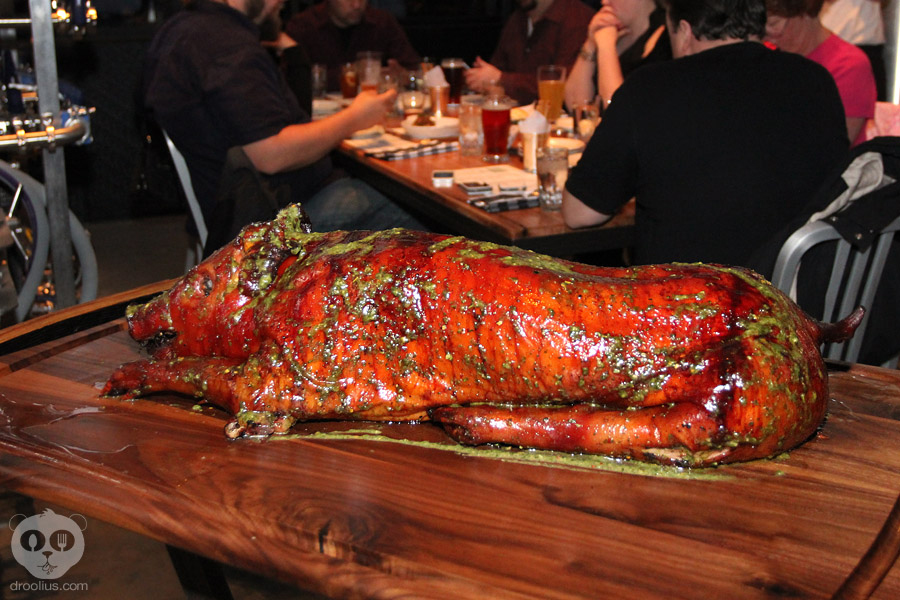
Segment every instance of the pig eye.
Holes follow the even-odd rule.
[[[213,281],[208,277],[204,277],[202,284],[202,288],[203,292],[206,296],[210,295],[213,289]]]
[[[51,535],[50,540],[51,547],[58,551],[63,552],[73,548],[75,541],[74,536],[70,531],[64,530],[58,530]]]
[[[41,532],[37,530],[30,530],[21,535],[20,544],[26,551],[33,552],[38,550],[44,546],[45,538]]]

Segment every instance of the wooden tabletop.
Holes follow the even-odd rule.
[[[339,598],[829,598],[840,588],[870,549],[859,579],[845,587],[840,597],[900,598],[900,567],[895,565],[900,505],[900,372],[856,365],[832,372],[828,420],[818,436],[785,457],[691,473],[668,469],[646,472],[500,460],[494,455],[465,453],[431,425],[305,424],[298,429],[307,435],[351,428],[350,435],[380,434],[429,444],[306,436],[281,440],[228,442],[222,434],[227,415],[212,409],[195,409],[193,400],[167,395],[133,401],[98,398],[98,388],[118,363],[141,357],[121,318],[0,357],[0,485],[217,560]],[[107,306],[121,306],[121,296],[50,316],[73,327]],[[532,457],[533,452],[498,452],[504,458]],[[866,570],[873,565],[888,571],[883,580]],[[30,322],[25,329],[42,330],[44,318]]]
[[[634,241],[634,205],[630,204],[603,226],[574,230],[564,224],[561,213],[544,211],[539,208],[524,209],[492,214],[468,204],[466,194],[456,186],[448,188],[435,188],[432,183],[432,173],[436,170],[449,170],[487,166],[479,157],[463,156],[456,151],[415,158],[387,161],[367,156],[361,151],[344,144],[336,153],[337,163],[353,175],[366,181],[386,195],[418,213],[423,214],[448,232],[488,241],[518,246],[555,256],[569,256],[575,254],[629,247]],[[521,168],[521,159],[511,155],[509,164]]]

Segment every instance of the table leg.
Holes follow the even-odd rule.
[[[186,596],[190,600],[232,600],[233,596],[227,582],[222,565],[212,560],[167,544],[166,547],[175,570]]]

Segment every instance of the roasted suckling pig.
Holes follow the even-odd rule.
[[[105,385],[105,395],[132,397],[162,391],[189,394],[223,408],[235,417],[225,428],[229,437],[286,433],[295,421],[334,419],[393,421],[430,420],[443,426],[452,437],[466,444],[499,443],[569,452],[596,453],[689,466],[698,466],[766,457],[792,448],[810,437],[824,420],[828,380],[818,345],[850,336],[861,318],[860,310],[836,325],[813,322],[788,298],[755,273],[744,269],[700,264],[678,264],[625,268],[601,268],[560,260],[511,247],[409,230],[307,233],[301,225],[299,208],[289,207],[271,222],[252,225],[160,296],[127,312],[130,334],[146,346],[152,358],[120,366]]]

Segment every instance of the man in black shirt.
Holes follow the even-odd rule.
[[[196,195],[207,221],[215,221],[219,184],[229,149],[238,146],[272,189],[288,192],[278,195],[288,202],[300,202],[309,215],[316,230],[345,229],[379,229],[405,227],[422,229],[416,220],[364,182],[342,176],[333,169],[328,153],[352,133],[380,122],[395,99],[396,92],[360,94],[348,108],[322,120],[311,122],[309,114],[301,108],[272,58],[260,43],[258,24],[279,9],[282,0],[194,0],[162,26],[148,50],[144,81],[144,100],[158,124],[168,133],[188,163]]]
[[[669,0],[667,24],[676,60],[648,66],[636,72],[619,88],[577,166],[572,169],[563,203],[563,217],[572,228],[603,223],[632,197],[636,198],[637,239],[634,261],[642,264],[681,261],[747,265],[752,254],[811,202],[820,184],[847,153],[848,144],[842,106],[834,81],[823,67],[797,56],[771,50],[760,43],[766,20],[764,0]]]

